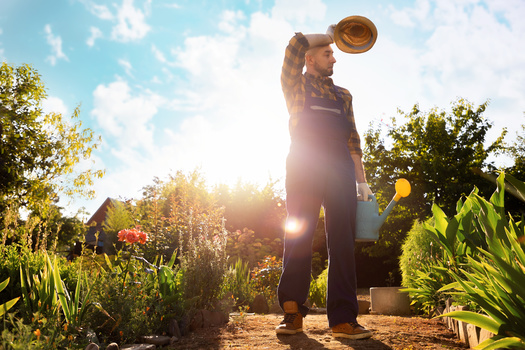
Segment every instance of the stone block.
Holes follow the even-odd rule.
[[[259,294],[257,295],[256,295],[252,304],[252,312],[253,312],[257,314],[268,314],[270,309],[269,308],[267,301],[263,294]]]
[[[475,347],[479,344],[479,340],[480,328],[472,324],[468,324],[467,326],[467,330],[470,348],[474,348]]]
[[[122,350],[155,350],[156,348],[157,347],[153,344],[127,344],[129,345],[124,345],[122,348]]]
[[[481,329],[480,332],[479,339],[479,343],[481,343],[486,340],[493,337],[494,335],[493,333],[484,329]]]
[[[141,339],[142,342],[148,344],[153,344],[159,346],[168,345],[170,342],[170,338],[171,337],[167,336],[149,335],[147,336],[142,336]]]
[[[370,290],[370,298],[371,302],[370,309],[370,314],[378,314],[400,316],[405,316],[410,315],[410,301],[408,293],[402,292],[399,290],[403,287],[372,287]]]
[[[368,314],[370,309],[370,302],[365,300],[358,300],[359,309],[358,313],[361,314]]]
[[[458,321],[458,335],[460,340],[468,346],[469,346],[469,339],[467,331],[467,323],[466,323],[462,321]]]

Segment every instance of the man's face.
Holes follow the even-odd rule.
[[[317,50],[312,57],[313,59],[313,63],[312,67],[320,76],[327,77],[333,75],[333,65],[335,64],[336,60],[333,55],[333,51],[330,45],[322,47]]]

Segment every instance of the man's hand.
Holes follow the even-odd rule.
[[[357,195],[358,200],[363,201],[370,201],[369,196],[369,195],[373,195],[373,194],[368,185],[366,182],[362,182],[364,183],[358,183],[357,187],[358,197]]]
[[[333,24],[329,26],[326,32],[326,33],[331,39],[333,43],[334,41],[334,33],[336,26],[336,24]]]

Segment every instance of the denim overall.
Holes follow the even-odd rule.
[[[298,123],[291,131],[291,144],[286,167],[287,216],[282,274],[278,289],[278,295],[281,308],[284,302],[292,300],[298,303],[300,313],[305,317],[309,310],[304,304],[308,296],[311,276],[312,248],[313,238],[322,204],[325,212],[325,228],[329,261],[327,304],[327,314],[330,327],[347,322],[356,322],[358,311],[354,254],[356,203],[356,184],[354,166],[347,144],[352,126],[346,117],[343,100],[336,86],[337,101],[321,98],[311,97],[311,92],[314,88],[307,81],[304,111],[299,114]],[[299,230],[291,230],[291,223]]]

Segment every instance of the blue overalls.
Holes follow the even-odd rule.
[[[307,81],[304,111],[300,113],[297,125],[291,131],[291,144],[286,167],[287,228],[285,234],[283,269],[278,289],[279,302],[282,308],[284,302],[292,300],[298,303],[300,313],[305,317],[309,310],[304,304],[308,296],[311,276],[312,248],[313,237],[322,204],[325,212],[325,228],[329,261],[327,297],[327,314],[330,327],[347,322],[356,322],[358,311],[354,250],[356,203],[357,198],[354,165],[347,144],[352,126],[346,117],[342,98],[335,85],[337,101],[321,98],[311,97],[312,86]]]

